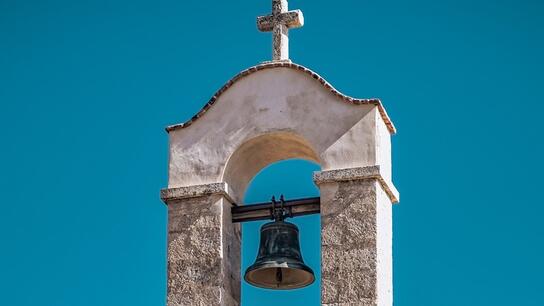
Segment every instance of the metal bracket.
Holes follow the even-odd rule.
[[[277,207],[278,201],[277,203],[274,196],[271,202],[250,204],[234,206],[231,208],[232,220],[233,223],[254,221],[263,220],[283,220],[288,217],[294,217],[320,213],[320,198],[318,197],[298,199],[285,201],[282,194],[280,198],[280,207]]]

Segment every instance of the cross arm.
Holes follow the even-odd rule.
[[[283,13],[276,16],[273,15],[261,16],[257,18],[257,26],[260,31],[265,32],[271,32],[276,24],[281,24],[286,26],[289,28],[296,28],[304,26],[304,18],[301,10],[293,10]]]

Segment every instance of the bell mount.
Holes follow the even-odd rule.
[[[316,197],[288,200],[283,199],[285,198],[281,194],[279,204],[273,196],[271,202],[241,205],[235,205],[231,208],[232,220],[233,223],[245,222],[263,220],[276,220],[276,214],[282,213],[277,217],[285,219],[287,217],[291,218],[301,216],[320,213],[320,198]]]

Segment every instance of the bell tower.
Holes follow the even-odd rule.
[[[240,72],[225,83],[189,121],[167,127],[169,142],[168,186],[161,191],[161,197],[168,207],[168,306],[189,305],[240,305],[240,274],[241,214],[259,214],[259,208],[244,207],[242,200],[249,182],[261,169],[274,162],[292,158],[301,158],[319,163],[322,170],[314,174],[314,181],[320,190],[320,198],[312,202],[294,201],[295,213],[321,213],[321,305],[392,305],[392,204],[398,202],[399,195],[392,182],[390,137],[397,131],[379,99],[362,99],[345,96],[315,72],[290,60],[288,56],[288,30],[304,24],[301,10],[288,11],[286,0],[273,0],[272,14],[257,18],[258,30],[273,32],[272,61],[263,62]],[[269,276],[277,281],[277,267]],[[252,275],[259,281],[264,276]]]

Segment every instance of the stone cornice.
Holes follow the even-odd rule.
[[[344,102],[356,105],[367,105],[372,104],[377,106],[382,118],[391,134],[396,134],[396,129],[379,99],[358,99],[350,97],[338,91],[329,83],[323,78],[311,70],[303,66],[293,63],[290,61],[275,61],[273,62],[265,62],[242,71],[232,78],[215,93],[199,112],[186,122],[166,127],[167,132],[187,127],[205,114],[214,104],[222,93],[229,89],[233,84],[242,78],[261,70],[281,67],[293,69],[307,74],[317,81],[326,89],[336,96],[343,100]]]
[[[379,165],[372,166],[362,167],[314,172],[313,178],[315,183],[318,185],[323,183],[343,181],[361,180],[368,179],[375,179],[379,181],[382,188],[387,194],[392,202],[393,203],[399,203],[399,193],[391,181],[384,179],[381,173]]]
[[[232,199],[229,194],[229,188],[227,183],[222,182],[220,183],[215,183],[189,186],[169,188],[162,189],[160,192],[160,196],[163,201],[168,205],[168,201],[205,196],[217,194],[224,196],[230,203],[235,203]]]
[[[393,203],[399,203],[399,193],[391,181],[385,179],[381,174],[379,165],[372,166],[313,172],[313,181],[318,185],[331,182],[359,180],[372,179],[378,180],[381,186]],[[218,194],[223,196],[231,203],[235,203],[229,194],[232,194],[227,183],[226,182],[215,183],[169,188],[162,189],[160,192],[161,199],[166,203],[170,201]]]

